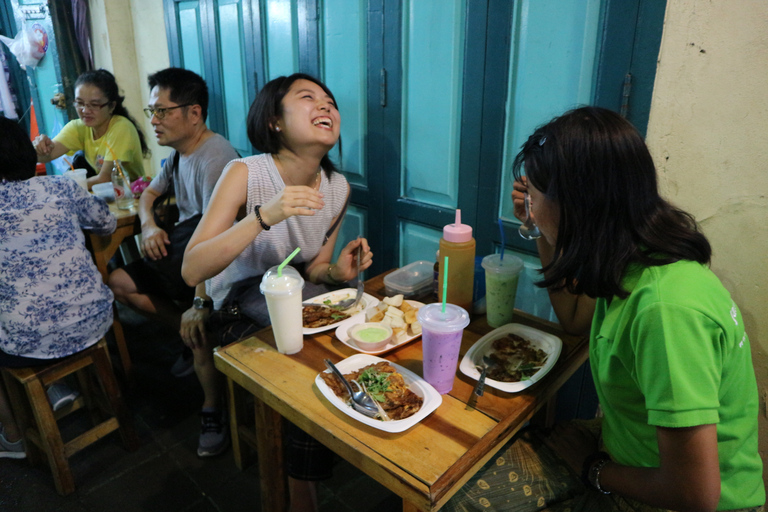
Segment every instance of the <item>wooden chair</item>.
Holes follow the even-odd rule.
[[[45,454],[52,471],[57,492],[62,495],[73,493],[75,486],[68,459],[74,454],[115,430],[119,430],[126,448],[132,450],[138,447],[138,440],[130,414],[124,402],[110,362],[106,341],[103,337],[99,342],[84,350],[50,365],[24,368],[4,368],[2,372],[11,404],[18,424],[24,436],[27,455],[31,463],[41,462]],[[71,374],[76,374],[82,394],[72,403],[54,412],[46,394],[47,386]],[[88,409],[94,427],[66,442],[62,438],[57,420],[83,407]]]

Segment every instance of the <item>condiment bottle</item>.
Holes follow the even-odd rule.
[[[461,307],[470,312],[473,310],[473,292],[476,242],[472,235],[472,227],[461,223],[461,212],[458,208],[456,212],[455,223],[446,225],[443,230],[443,235],[439,243],[440,260],[448,256],[448,284],[446,301]],[[440,263],[438,281],[438,300],[442,300],[444,276],[444,265]]]
[[[133,197],[128,179],[124,174],[119,160],[115,159],[113,162],[113,167],[111,175],[111,179],[115,194],[115,201],[119,209],[129,209],[133,207]]]

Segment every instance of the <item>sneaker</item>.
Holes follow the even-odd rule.
[[[79,396],[79,392],[72,389],[64,383],[59,381],[52,384],[47,390],[47,395],[52,407],[53,411],[56,411],[70,404]]]
[[[204,411],[200,413],[201,419],[201,433],[197,453],[199,457],[212,457],[218,455],[227,449],[229,442],[229,432],[224,415],[221,411]]]
[[[4,428],[0,425],[0,458],[6,458],[21,459],[26,458],[26,452],[25,452],[22,439],[12,443],[6,440]]]
[[[172,366],[170,371],[174,377],[181,378],[189,375],[194,372],[194,364],[192,350],[185,346],[182,353]]]

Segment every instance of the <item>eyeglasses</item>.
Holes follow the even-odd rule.
[[[89,110],[92,111],[98,110],[110,104],[109,100],[107,103],[100,104],[91,103],[87,104],[79,101],[75,101],[73,104],[74,108],[81,111]]]
[[[193,105],[191,104],[184,104],[176,106],[163,108],[156,108],[148,107],[143,109],[144,112],[147,118],[151,119],[154,116],[161,120],[165,118],[168,112],[167,111]]]

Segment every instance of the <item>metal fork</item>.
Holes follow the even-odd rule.
[[[361,271],[360,270],[362,248],[362,244],[358,247],[357,254],[358,280],[356,297],[354,299],[350,298],[342,300],[335,304],[333,306],[343,311],[344,310],[356,307],[360,302],[364,294],[364,282],[360,278]]]

